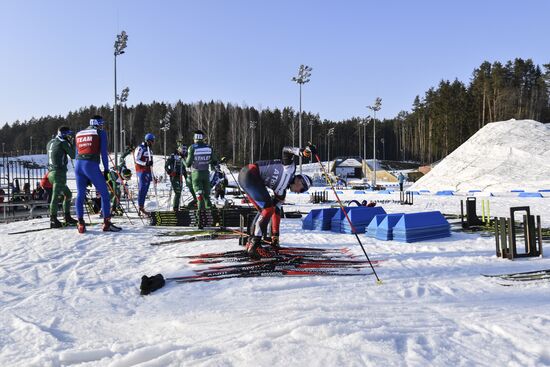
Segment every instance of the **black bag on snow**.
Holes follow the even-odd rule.
[[[165,284],[165,280],[161,273],[150,277],[148,277],[145,275],[142,276],[141,285],[140,284],[141,295],[147,295],[156,290],[162,288]]]

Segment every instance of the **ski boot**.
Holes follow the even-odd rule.
[[[280,245],[279,238],[279,234],[277,233],[273,233],[271,237],[271,241],[270,244],[272,249],[276,251],[279,251],[281,247]]]
[[[150,213],[143,208],[145,207],[139,207],[139,212],[137,213],[141,216],[148,217],[150,217]]]
[[[63,227],[63,225],[57,218],[57,216],[53,215],[51,215],[50,218],[50,228],[59,228]]]
[[[254,260],[259,260],[262,258],[271,257],[271,254],[265,249],[261,246],[261,237],[255,236],[254,236],[249,239],[249,241],[246,246],[248,255]]]
[[[65,224],[68,225],[74,225],[78,223],[79,222],[75,219],[71,217],[70,213],[66,213],[64,216]]]
[[[86,232],[86,225],[83,219],[84,218],[79,218],[78,221],[77,226],[78,232],[82,234]]]
[[[122,230],[123,229],[111,223],[111,218],[105,218],[104,220],[103,227],[103,231],[106,232],[118,232]]]

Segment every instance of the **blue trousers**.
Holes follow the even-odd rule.
[[[138,180],[138,188],[139,186],[138,195],[138,204],[139,208],[144,206],[146,196],[152,179],[152,175],[151,172],[137,172]]]
[[[82,219],[84,216],[84,212],[83,207],[86,196],[86,189],[89,181],[91,182],[100,194],[101,198],[101,209],[103,218],[110,218],[111,215],[110,210],[110,197],[105,179],[99,167],[99,163],[89,160],[81,160],[77,159],[75,165],[75,175],[77,187],[76,210],[77,218]]]

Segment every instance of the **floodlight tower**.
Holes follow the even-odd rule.
[[[128,37],[126,32],[124,31],[118,34],[114,44],[114,95],[115,99],[114,104],[114,122],[113,126],[114,146],[114,153],[115,165],[118,161],[118,135],[117,112],[117,99],[118,95],[117,90],[117,56],[121,55],[125,53],[124,49],[127,47],[127,43]]]
[[[164,158],[166,162],[167,153],[166,152],[166,133],[170,128],[170,123],[171,111],[168,111],[163,119],[161,120],[160,121],[161,126],[160,130],[163,131],[164,135]]]
[[[379,96],[375,100],[374,104],[371,106],[367,106],[367,108],[373,111],[373,116],[374,114],[373,121],[373,178],[372,182],[373,188],[374,190],[376,187],[376,175],[377,171],[376,162],[376,112],[380,110],[381,108],[381,104],[382,100]]]
[[[328,145],[327,143],[328,148],[327,159],[327,167],[330,173],[330,141],[332,137],[333,137],[335,132],[335,128],[333,127],[329,129],[327,133],[328,141]]]
[[[251,130],[251,156],[250,163],[254,163],[254,136],[255,130],[257,126],[257,122],[255,121],[250,121],[250,125],[249,126]]]
[[[290,79],[298,84],[299,84],[300,97],[299,102],[299,143],[300,149],[302,146],[302,85],[310,81],[310,79],[312,68],[306,65],[301,64],[299,68],[298,75]],[[302,158],[300,155],[299,160],[299,173],[302,174]]]
[[[129,89],[130,88],[126,87],[121,92],[119,100],[121,104],[120,123],[120,151],[122,152],[125,146],[126,135],[123,117],[123,109],[122,104],[124,104],[127,102],[129,94]]]

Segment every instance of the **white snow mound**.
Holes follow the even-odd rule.
[[[536,191],[542,189],[550,189],[550,126],[533,120],[513,120],[490,123],[485,126],[444,159],[411,187],[411,190],[427,189],[431,191],[445,190],[466,191],[476,189],[488,192],[508,192],[514,189],[522,189],[526,191]]]

